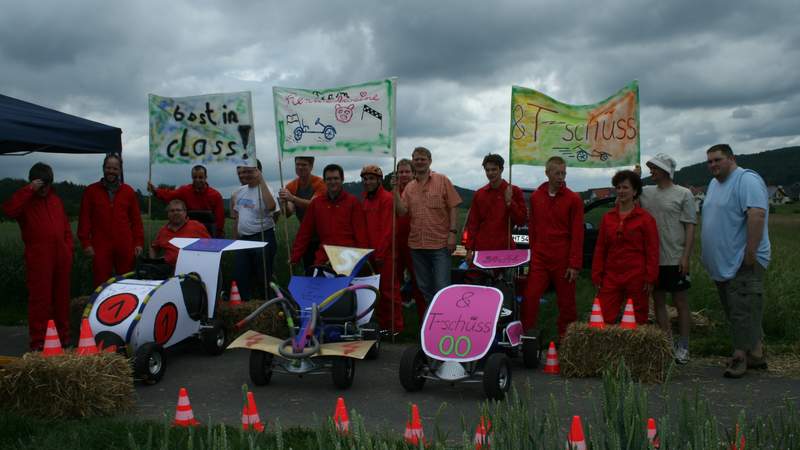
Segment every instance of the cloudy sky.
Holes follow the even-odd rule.
[[[147,177],[148,128],[147,93],[177,96],[244,90],[253,92],[258,157],[265,163],[267,176],[277,186],[278,177],[271,90],[273,86],[320,88],[398,76],[398,157],[408,156],[412,148],[421,144],[433,150],[433,169],[449,175],[456,184],[475,189],[486,182],[479,163],[487,152],[507,153],[511,85],[531,87],[567,103],[584,104],[599,102],[636,78],[640,84],[642,161],[659,152],[670,153],[681,166],[700,162],[708,145],[728,141],[739,154],[800,144],[800,6],[796,0],[744,1],[695,0],[561,1],[280,1],[16,1],[2,0],[0,20],[0,93],[123,128],[126,181],[143,190]],[[0,156],[0,177],[25,177],[31,164],[39,159],[54,166],[57,178],[85,184],[99,179],[101,157],[40,154],[22,157]],[[577,190],[609,184],[610,170],[570,169],[567,182]],[[209,169],[210,181],[227,196],[236,184],[233,167],[215,166]],[[544,181],[543,167],[513,166],[513,183],[533,187]],[[153,167],[154,183],[189,183],[189,168]],[[347,180],[356,180],[357,168],[368,161],[351,158],[320,159],[318,166],[335,160],[345,167]],[[389,171],[391,159],[377,161]],[[285,178],[294,174],[288,161]]]

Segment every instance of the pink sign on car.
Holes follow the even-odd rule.
[[[502,306],[502,292],[493,287],[470,285],[452,285],[437,292],[428,309],[421,332],[422,349],[429,357],[439,360],[466,362],[481,359],[489,350],[495,338],[497,320]]]
[[[489,269],[511,267],[515,267],[527,263],[530,259],[530,249],[516,249],[513,250],[479,251],[474,252],[474,263],[478,268]]]

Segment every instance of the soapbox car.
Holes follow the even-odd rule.
[[[88,318],[98,344],[104,347],[116,346],[117,351],[133,359],[134,376],[147,384],[155,384],[162,378],[166,370],[165,349],[191,337],[199,337],[205,350],[214,356],[223,352],[226,340],[226,331],[215,314],[219,291],[218,287],[220,260],[223,252],[264,247],[266,243],[262,242],[216,239],[174,238],[169,242],[180,249],[175,269],[175,276],[171,276],[171,268],[148,261],[137,263],[136,271],[110,279],[95,290],[84,311],[84,317]]]
[[[245,348],[250,350],[250,378],[255,385],[268,385],[274,372],[303,376],[330,373],[335,386],[341,390],[351,387],[355,374],[355,360],[378,356],[380,337],[378,326],[371,318],[378,297],[379,275],[356,277],[372,250],[332,246],[325,245],[331,264],[331,271],[317,271],[316,276],[292,276],[287,290],[272,284],[277,297],[270,300],[236,325],[238,329],[271,305],[278,305],[286,319],[289,336],[286,340],[249,330],[229,345],[228,349]]]
[[[509,358],[521,352],[524,359],[539,359],[538,346],[535,336],[524,336],[519,314],[521,296],[515,295],[515,268],[527,263],[530,258],[530,250],[508,250],[504,251],[475,251],[474,267],[453,274],[458,283],[438,291],[427,310],[421,330],[421,344],[407,347],[401,357],[399,375],[402,386],[409,392],[421,390],[426,380],[438,380],[452,383],[459,382],[482,383],[486,396],[491,399],[503,400],[511,385],[512,374]]]

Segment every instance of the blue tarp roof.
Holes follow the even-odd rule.
[[[121,129],[67,114],[0,94],[0,154],[20,152],[81,153],[100,153],[121,152]]]

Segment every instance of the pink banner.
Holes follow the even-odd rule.
[[[474,254],[474,263],[478,268],[489,269],[511,267],[515,267],[527,263],[530,259],[530,249],[520,249],[518,250],[477,251]]]
[[[502,304],[502,293],[497,288],[471,285],[451,285],[437,293],[428,309],[422,328],[421,339],[424,352],[429,356],[438,360],[465,362],[481,359],[489,350],[494,341],[497,321]]]

